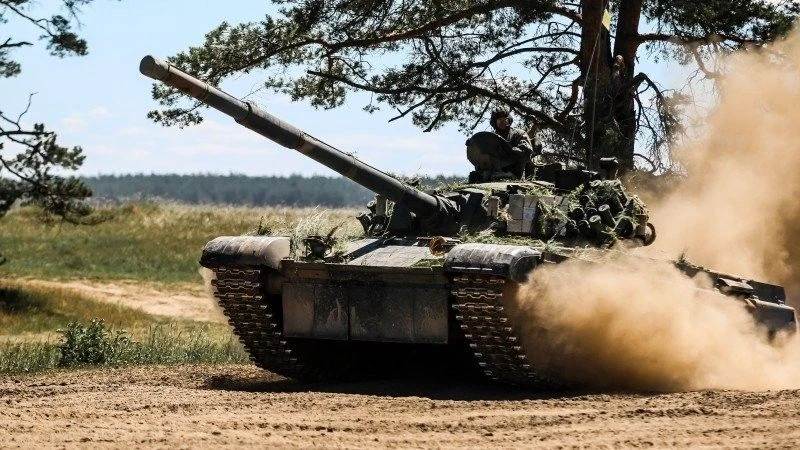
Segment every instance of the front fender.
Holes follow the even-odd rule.
[[[223,266],[254,266],[265,265],[279,271],[281,260],[289,256],[290,252],[290,238],[281,236],[224,236],[215,238],[204,247],[200,261],[200,265],[207,268]]]
[[[476,243],[458,244],[447,253],[444,263],[444,270],[450,272],[459,272],[501,276],[520,283],[526,281],[529,272],[535,268],[541,256],[539,252],[529,247],[523,246],[503,245]]]

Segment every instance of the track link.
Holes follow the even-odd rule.
[[[261,285],[262,276],[260,267],[242,266],[238,267],[217,267],[212,269],[216,277],[212,282],[215,297],[228,319],[229,323],[249,354],[251,360],[259,367],[284,376],[304,380],[315,380],[319,378],[318,371],[299,362],[295,351],[283,336],[281,319],[265,296]]]
[[[456,319],[469,344],[474,357],[486,377],[497,382],[539,389],[557,387],[554,383],[531,366],[515,332],[505,313],[503,298],[506,280],[498,276],[475,274],[456,274],[451,279],[451,295],[453,299],[452,307],[456,313]]]

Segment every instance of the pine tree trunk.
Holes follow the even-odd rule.
[[[600,157],[608,156],[608,145],[605,132],[612,108],[610,100],[611,72],[610,35],[602,23],[606,0],[582,0],[582,9],[583,21],[581,45],[581,73],[585,82],[584,99],[584,124],[585,147],[587,164],[588,168],[597,168],[597,162]]]
[[[638,49],[638,43],[637,39],[642,9],[642,0],[622,0],[620,3],[614,54],[622,56],[625,62],[625,79],[629,83],[634,79],[635,71],[636,54]],[[636,116],[633,91],[635,87],[628,84],[624,93],[615,97],[614,118],[620,129],[624,145],[620,160],[620,166],[626,169],[633,169],[634,161],[636,130]]]
[[[613,75],[613,62],[609,30],[601,23],[607,6],[607,0],[582,0],[583,24],[581,46],[581,72],[586,84],[584,95],[584,110],[586,159],[590,168],[597,169],[600,157],[617,157],[622,171],[632,169],[636,128],[634,102],[633,96],[620,91],[620,79],[615,80],[613,76],[622,77],[622,82],[633,79],[635,57],[637,48],[636,39],[641,11],[641,0],[621,0],[614,54],[623,56],[626,66],[621,74]]]

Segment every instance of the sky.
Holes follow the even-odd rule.
[[[24,110],[30,94],[35,92],[31,109],[25,117],[26,122],[43,122],[58,134],[61,145],[80,145],[87,156],[79,175],[143,173],[282,175],[335,175],[332,171],[292,151],[281,147],[234,123],[232,119],[212,110],[206,110],[204,124],[183,129],[154,124],[146,118],[147,111],[158,108],[150,93],[152,81],[138,72],[139,61],[147,54],[162,58],[201,44],[205,34],[224,20],[234,24],[258,20],[274,8],[270,2],[247,0],[212,1],[208,0],[97,0],[82,9],[80,33],[89,43],[89,56],[60,59],[50,56],[42,43],[16,51],[13,56],[22,63],[22,73],[14,78],[0,80],[0,106],[7,115],[15,116]],[[409,175],[466,174],[472,169],[465,156],[465,137],[453,125],[425,134],[406,118],[388,124],[391,110],[369,114],[360,109],[369,101],[365,94],[352,95],[344,106],[333,110],[317,110],[302,102],[293,103],[288,97],[263,91],[253,98],[262,108],[342,150],[355,153],[358,158],[382,170]],[[220,87],[238,98],[258,87],[257,78],[228,80]],[[34,28],[13,20],[0,29],[14,37],[35,41],[38,34]],[[39,11],[51,11],[57,0],[38,0]]]
[[[78,173],[82,175],[140,173],[204,173],[260,175],[336,175],[323,166],[235,124],[233,120],[213,110],[207,110],[203,125],[182,129],[157,125],[146,118],[147,111],[158,108],[150,93],[152,81],[138,72],[139,61],[147,54],[163,58],[202,43],[205,34],[223,21],[237,23],[259,20],[273,7],[267,2],[236,0],[221,1],[179,0],[160,1],[152,0],[98,0],[82,9],[80,35],[88,41],[90,55],[60,59],[50,56],[33,28],[14,21],[2,26],[0,37],[12,36],[38,42],[33,46],[16,51],[13,56],[22,63],[22,73],[14,78],[0,80],[0,105],[6,114],[15,116],[24,110],[30,93],[35,93],[25,122],[42,122],[58,134],[61,145],[80,145],[87,158]],[[453,127],[425,134],[407,120],[388,123],[390,112],[366,113],[361,109],[368,101],[364,95],[355,95],[342,107],[332,110],[319,110],[277,94],[260,92],[255,99],[261,107],[313,135],[383,170],[406,174],[465,174],[471,169],[465,155],[464,136]],[[237,79],[223,84],[222,88],[238,98],[256,88],[256,80]],[[58,3],[53,0],[39,0],[40,11],[50,11],[47,5]]]

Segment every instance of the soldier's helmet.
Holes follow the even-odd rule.
[[[509,119],[509,125],[513,125],[513,119],[510,115],[509,110],[502,108],[498,108],[493,110],[490,117],[490,123],[493,129],[497,129],[497,121],[499,118],[508,117]]]

